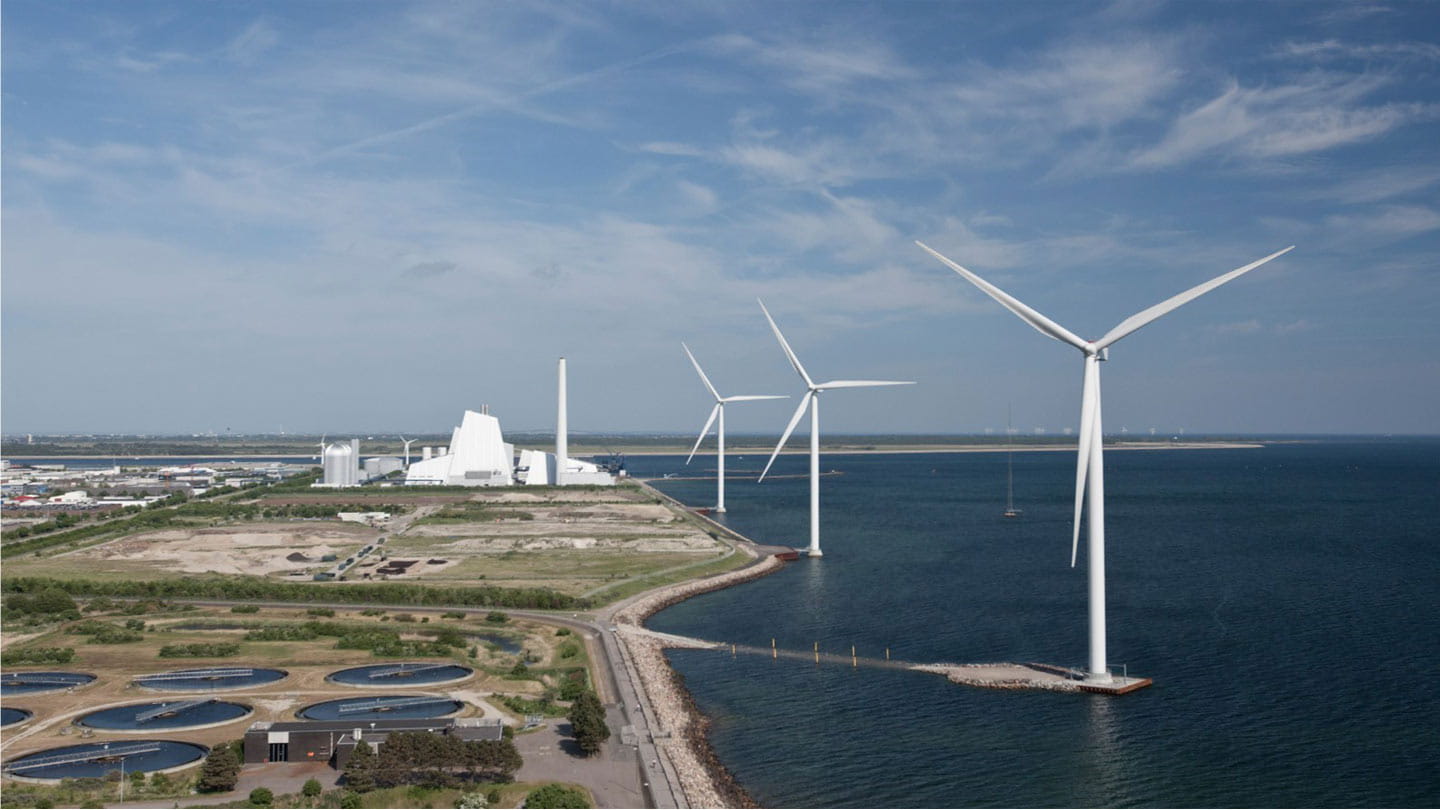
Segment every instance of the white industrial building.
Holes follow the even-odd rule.
[[[422,460],[411,464],[405,479],[406,485],[485,486],[510,486],[513,482],[513,446],[503,441],[498,419],[487,414],[466,410],[461,425],[453,429],[450,445],[433,456],[426,447]]]
[[[405,466],[400,458],[392,456],[366,458],[363,463],[363,476],[366,481],[371,481],[387,477],[392,473],[404,470]]]
[[[422,460],[410,465],[404,481],[408,485],[488,486],[531,485],[615,485],[615,476],[595,464],[567,457],[568,432],[565,358],[560,358],[557,373],[557,404],[556,449],[554,453],[537,450],[522,450],[517,463],[514,446],[504,442],[498,420],[485,412],[466,411],[461,425],[453,430],[450,445],[433,452],[431,447],[422,447]]]
[[[515,474],[517,483],[527,485],[556,485],[556,456],[552,453],[536,450],[521,450]],[[615,481],[614,476],[600,469],[597,464],[568,458],[564,481],[568,485],[582,484],[601,485],[613,485]]]

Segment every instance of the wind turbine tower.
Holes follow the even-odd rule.
[[[1087,680],[1096,683],[1112,682],[1106,656],[1103,452],[1099,363],[1108,359],[1108,348],[1116,342],[1188,302],[1292,250],[1291,246],[1203,283],[1127,318],[1097,340],[1089,341],[1079,337],[1007,293],[918,241],[919,246],[976,286],[1042,334],[1078,349],[1083,353],[1084,365],[1072,542],[1072,568],[1076,562],[1081,515],[1084,504],[1088,501],[1089,670]]]
[[[910,385],[914,382],[855,380],[838,380],[816,384],[803,367],[761,300],[761,308],[790,363],[808,388],[759,479],[763,480],[808,406],[811,414],[810,437],[810,542],[807,552],[808,556],[821,557],[819,525],[819,454],[820,432],[818,410],[819,395],[825,391],[835,389],[903,385]]]
[[[718,417],[717,436],[717,503],[713,511],[720,513],[726,512],[724,497],[725,483],[725,424],[724,417],[725,405],[730,402],[781,399],[789,397],[773,395],[741,395],[722,397],[715,388],[686,344],[682,342],[682,346],[705,386],[715,399],[715,404],[687,460],[688,465]]]
[[[401,435],[397,437],[403,442],[404,448],[404,463],[407,470],[410,465],[410,446],[417,440],[407,439]]]

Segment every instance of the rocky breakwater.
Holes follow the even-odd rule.
[[[1080,692],[1079,681],[1067,676],[1066,671],[1057,668],[1008,663],[988,664],[944,664],[914,665],[913,670],[941,674],[954,683],[975,687],[1001,689],[1036,689],[1066,692]]]
[[[783,562],[772,556],[767,556],[746,567],[719,575],[663,588],[649,593],[618,611],[614,618],[621,643],[625,644],[655,715],[655,743],[673,765],[688,807],[756,807],[755,803],[718,759],[706,738],[708,720],[698,710],[680,675],[671,668],[664,652],[665,646],[681,646],[683,642],[651,634],[640,629],[645,619],[664,608],[699,594],[728,587],[764,576],[783,566]]]

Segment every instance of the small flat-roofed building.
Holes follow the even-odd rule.
[[[246,764],[281,762],[327,762],[337,769],[344,768],[358,741],[363,740],[373,747],[381,745],[391,732],[428,732],[450,735],[466,741],[497,740],[503,739],[503,726],[500,721],[481,718],[418,719],[255,722],[244,734],[244,760]]]

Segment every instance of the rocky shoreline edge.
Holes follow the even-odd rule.
[[[700,712],[681,675],[674,670],[664,652],[666,643],[654,636],[636,632],[650,616],[665,608],[695,596],[757,579],[780,569],[784,563],[773,556],[766,556],[745,567],[714,576],[661,588],[628,605],[614,616],[620,641],[627,647],[645,691],[657,715],[655,742],[674,766],[688,807],[726,807],[749,808],[758,806],[716,755],[706,735],[711,721]],[[741,546],[742,552],[754,556],[755,552]]]

